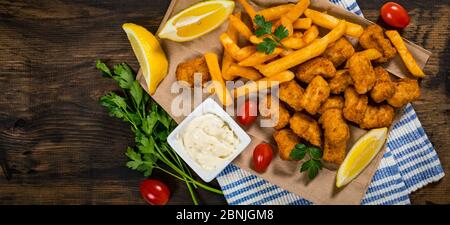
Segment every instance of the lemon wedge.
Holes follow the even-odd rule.
[[[215,29],[223,23],[233,11],[235,5],[234,1],[224,0],[213,0],[209,1],[204,1],[193,5],[180,12],[168,20],[158,35],[161,38],[167,39],[178,42],[183,42],[192,40],[205,34]]]
[[[354,145],[339,168],[336,178],[336,186],[339,188],[346,185],[361,173],[364,169],[373,159],[381,149],[385,141],[387,136],[388,128],[380,128],[376,129],[372,129],[358,140]]]
[[[163,79],[167,75],[168,67],[168,62],[166,56],[157,39],[153,34],[143,27],[132,23],[125,23],[122,27],[126,33],[131,45],[134,52],[137,58],[146,81],[148,90],[150,94],[154,93],[158,85]]]

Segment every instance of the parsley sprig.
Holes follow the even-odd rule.
[[[270,37],[266,37],[262,40],[264,41],[260,43],[256,46],[257,51],[264,52],[267,54],[272,54],[275,49],[278,46],[285,48],[283,44],[282,45],[281,40],[287,37],[288,37],[289,33],[287,29],[282,25],[280,25],[275,29],[273,33],[272,32],[272,26],[273,26],[272,22],[268,21],[265,20],[264,16],[260,15],[256,15],[254,19],[254,23],[259,27],[255,30],[255,35],[258,37],[265,36],[263,35],[267,35]]]
[[[314,179],[322,168],[321,157],[322,159],[322,152],[319,148],[310,146],[310,147],[307,146],[303,144],[297,144],[290,154],[290,158],[294,160],[303,160],[307,154],[309,156],[309,160],[303,163],[301,167],[300,172],[304,172],[306,171],[308,172],[308,176],[310,180]]]
[[[222,191],[216,189],[208,186],[194,179],[188,167],[168,144],[167,138],[173,129],[177,126],[174,120],[154,101],[150,97],[142,88],[136,79],[136,75],[126,63],[122,63],[114,66],[112,70],[105,64],[97,59],[96,68],[100,70],[105,77],[109,77],[117,81],[121,91],[120,95],[114,92],[110,92],[100,98],[100,103],[108,109],[110,116],[116,117],[130,124],[131,130],[134,134],[135,138],[135,146],[128,146],[125,154],[130,160],[126,165],[131,169],[141,172],[146,176],[150,176],[155,169],[160,170],[186,183],[194,204],[198,204],[198,201],[192,189],[199,187],[215,193],[222,194]]]

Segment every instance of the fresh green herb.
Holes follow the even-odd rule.
[[[201,187],[206,190],[220,194],[224,194],[219,190],[208,186],[194,179],[189,169],[172,148],[167,144],[167,137],[176,126],[175,121],[154,101],[150,97],[142,88],[136,79],[136,75],[128,65],[123,63],[114,66],[112,70],[98,59],[96,63],[96,68],[100,70],[105,77],[109,77],[117,81],[122,90],[121,95],[111,92],[100,98],[100,103],[108,109],[109,115],[123,120],[131,125],[131,130],[135,136],[135,146],[127,148],[125,155],[131,160],[126,163],[128,168],[141,172],[146,176],[150,176],[155,169],[160,170],[186,183],[194,204],[198,204],[198,200],[193,191],[193,188]]]
[[[303,163],[301,167],[300,172],[304,172],[306,171],[308,172],[308,176],[310,180],[314,179],[322,168],[321,157],[322,159],[322,152],[319,148],[313,147],[309,147],[303,144],[297,144],[291,152],[290,154],[290,158],[294,160],[303,160],[308,153],[309,158],[310,159]]]
[[[260,15],[256,15],[254,19],[255,24],[259,27],[255,30],[255,34],[258,38],[264,35],[268,35],[269,37],[264,38],[262,42],[257,45],[257,51],[264,52],[267,54],[272,54],[275,49],[278,46],[285,48],[281,42],[281,40],[289,36],[288,30],[282,25],[279,25],[274,31],[272,34],[272,28],[273,24],[269,21],[265,21],[264,17]]]

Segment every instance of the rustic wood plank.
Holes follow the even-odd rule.
[[[117,90],[113,81],[101,77],[94,67],[94,60],[98,58],[105,59],[109,63],[128,62],[135,69],[138,65],[120,25],[125,22],[136,22],[155,32],[169,3],[169,0],[137,1],[99,1],[77,0],[15,1],[0,1],[0,91],[0,159],[5,155],[12,178],[8,181],[0,174],[0,203],[5,204],[145,204],[139,194],[138,185],[144,176],[126,168],[124,152],[127,145],[133,142],[131,133],[126,124],[108,116],[105,110],[98,103],[98,98],[110,90]],[[449,41],[449,23],[450,5],[448,0],[422,1],[403,1],[398,1],[411,11],[412,24],[402,32],[405,37],[430,50],[434,53],[425,70],[429,76],[422,81],[422,99],[413,104],[422,123],[438,153],[447,175],[450,171],[449,126],[449,64],[445,61],[450,58]],[[428,186],[410,195],[414,204],[450,203],[450,186],[448,177],[439,182]],[[167,182],[173,193],[170,204],[191,204],[185,186],[157,172],[155,176]],[[367,18],[377,21],[378,10],[384,1],[358,1]],[[204,204],[225,204],[223,197],[205,192],[199,192]]]

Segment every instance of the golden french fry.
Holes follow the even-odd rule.
[[[421,78],[426,76],[425,75],[423,71],[419,66],[407,48],[402,38],[399,33],[395,30],[389,30],[385,32],[385,33],[392,43],[397,50],[402,60],[407,68],[413,76]]]
[[[373,49],[367,49],[363,51],[355,53],[356,54],[362,54],[368,59],[371,61],[375,60],[383,56],[382,55],[378,50],[371,48]],[[349,68],[349,61],[347,61],[345,67],[345,68]]]
[[[259,65],[265,63],[265,62],[275,58],[276,57],[283,51],[281,48],[276,48],[272,54],[269,54],[269,55],[263,52],[256,52],[242,61],[238,63],[239,66],[243,66],[250,67]]]
[[[293,33],[293,27],[292,23],[286,16],[282,16],[280,19],[280,24],[284,26],[288,31],[289,36],[291,36]]]
[[[256,65],[252,67],[258,70],[258,71],[262,68],[264,68],[262,67],[266,65],[264,64],[259,64],[261,65]]]
[[[303,36],[303,33],[299,32],[294,32],[293,37],[300,38],[304,37]]]
[[[283,57],[287,56],[295,51],[291,49],[286,49],[288,50],[283,50],[281,54],[279,54]],[[257,69],[260,70],[262,68],[261,64],[259,68],[254,67]]]
[[[229,77],[241,77],[245,78],[249,80],[257,80],[261,79],[262,76],[261,75],[258,71],[250,67],[244,67],[234,64],[230,66],[230,67],[226,72],[226,76]]]
[[[299,49],[307,45],[303,38],[293,37],[289,37],[282,40],[281,43],[286,47],[292,49]]]
[[[290,71],[283,71],[269,78],[269,77],[258,80],[255,82],[248,83],[240,87],[234,89],[233,94],[234,92],[234,98],[238,98],[243,96],[263,90],[269,89],[281,83],[289,81],[293,79],[294,79],[295,75]]]
[[[310,18],[300,18],[296,20],[293,23],[293,28],[296,29],[307,29],[311,27],[312,23],[312,19]]]
[[[313,25],[307,30],[305,32],[303,36],[303,41],[307,44],[308,44],[315,40],[319,35],[319,31],[317,27],[318,26]]]
[[[289,69],[317,56],[321,55],[326,49],[328,45],[343,36],[346,30],[346,20],[341,20],[338,25],[322,38],[317,39],[307,46],[295,51],[288,55],[284,57],[271,62],[261,68],[260,67],[260,72],[264,75],[269,77],[277,74],[281,72]]]
[[[238,2],[242,5],[244,9],[250,17],[252,19],[252,23],[255,17],[256,13],[256,12],[254,8],[249,4],[247,0],[238,0]]]
[[[237,52],[236,57],[237,57],[236,60],[239,61],[245,60],[247,58],[256,52],[256,47],[254,46],[247,46],[242,48]]]
[[[285,5],[281,5],[269,8],[264,9],[257,12],[256,14],[264,17],[266,21],[272,21],[278,19],[280,19],[282,15],[286,14],[294,5],[295,4],[283,4]]]
[[[234,61],[232,56],[226,51],[223,52],[222,65],[222,74],[223,76],[225,72],[230,66]],[[239,33],[231,23],[230,22],[227,29],[227,33],[234,43],[237,43]],[[240,12],[235,15],[239,19],[241,15]],[[226,80],[228,80],[227,78]],[[224,78],[225,80],[225,77]]]
[[[238,33],[242,35],[248,40],[253,33],[252,32],[244,22],[242,22],[242,20],[237,17],[233,15],[230,15],[229,17],[229,21],[235,28],[238,32]]]
[[[304,12],[307,8],[309,6],[310,2],[309,0],[300,0],[296,5],[287,12],[286,17],[291,23],[298,19]]]
[[[306,9],[304,13],[306,17],[311,18],[313,23],[321,27],[323,27],[328,29],[332,29],[337,26],[340,20],[340,19],[324,13],[310,9]],[[364,30],[362,26],[350,22],[346,22],[347,27],[346,30],[346,35],[347,35],[358,38],[363,32]]]
[[[230,93],[226,87],[224,80],[223,80],[219,66],[218,58],[216,54],[214,53],[208,52],[204,55],[209,71],[210,75],[214,84],[214,90],[222,104],[226,106],[231,104],[233,101],[232,97],[231,97]]]
[[[249,40],[251,43],[256,45],[262,42],[263,42],[263,38],[257,37],[256,35],[252,35],[249,39]]]

